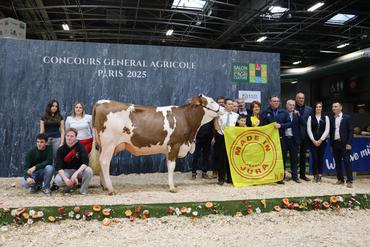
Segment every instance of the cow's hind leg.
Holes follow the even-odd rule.
[[[100,177],[104,179],[101,182],[104,187],[108,190],[108,194],[111,195],[113,194],[113,188],[112,183],[110,177],[109,169],[110,167],[110,163],[113,156],[114,150],[114,146],[112,145],[108,145],[103,147],[100,157],[100,161],[102,176]]]

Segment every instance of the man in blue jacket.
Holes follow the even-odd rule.
[[[283,152],[284,170],[286,166],[287,156],[288,151],[290,155],[291,172],[292,180],[298,183],[301,183],[301,180],[299,180],[298,175],[297,161],[298,157],[298,146],[301,142],[301,136],[300,127],[301,117],[295,109],[295,100],[288,100],[286,104],[286,108],[289,116],[289,121],[291,122],[291,126],[285,128],[283,138],[283,147],[282,145]]]
[[[295,108],[299,113],[299,114],[303,121],[300,122],[301,142],[299,145],[299,154],[300,158],[299,163],[299,170],[301,180],[309,181],[311,180],[306,176],[306,162],[307,160],[306,155],[309,145],[310,140],[309,139],[307,132],[307,122],[308,118],[312,113],[312,108],[309,106],[305,105],[305,95],[301,92],[300,92],[296,94],[296,104]]]
[[[280,104],[280,100],[278,96],[271,96],[269,101],[269,105],[271,105],[264,111],[263,111],[261,115],[262,125],[266,125],[275,122],[275,128],[279,129],[279,133],[281,146],[283,146],[283,143],[282,138],[284,134],[284,129],[285,129],[291,126],[291,121],[290,123],[289,115],[286,110],[282,109],[279,108]],[[278,184],[284,184],[284,180],[278,182]]]
[[[330,120],[330,136],[333,153],[336,165],[337,180],[336,184],[344,184],[344,180],[342,168],[342,160],[343,158],[346,173],[347,181],[347,187],[352,189],[353,185],[353,178],[351,166],[350,161],[350,154],[352,147],[353,132],[353,128],[350,116],[342,113],[342,106],[340,102],[336,102],[332,104],[332,110],[334,115]]]

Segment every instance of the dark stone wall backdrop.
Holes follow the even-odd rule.
[[[268,97],[272,94],[280,95],[280,54],[224,50],[171,47],[69,42],[0,39],[0,176],[19,176],[22,172],[25,154],[34,145],[34,137],[39,131],[39,121],[49,100],[55,98],[60,102],[62,115],[66,117],[70,112],[74,101],[82,101],[87,105],[87,113],[91,113],[93,103],[100,99],[112,99],[124,102],[159,106],[183,104],[187,98],[201,93],[215,98],[222,95],[236,99],[239,90],[260,91],[264,106],[266,106]],[[125,152],[112,159],[111,174],[165,171],[166,168],[163,155],[135,157]],[[237,74],[233,68],[233,64],[267,64],[267,83],[233,82],[232,73],[245,78],[245,68]],[[158,68],[165,60],[171,62],[182,62],[190,68]],[[186,158],[178,160],[176,170],[189,171],[191,156]],[[121,61],[125,64],[117,65],[117,60]]]

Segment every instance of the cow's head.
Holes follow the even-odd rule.
[[[206,122],[208,122],[214,118],[219,116],[225,113],[225,111],[224,107],[221,106],[211,98],[201,94],[200,95],[192,98],[192,104],[199,105],[200,105],[204,108],[205,114],[204,118],[202,119]]]

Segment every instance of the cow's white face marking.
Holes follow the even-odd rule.
[[[224,114],[225,112],[225,111],[224,107],[221,106],[211,98],[204,95],[199,95],[202,97],[206,98],[207,102],[207,106],[206,104],[204,108],[205,113],[202,119],[201,124],[202,125],[210,121],[216,117]]]
[[[97,103],[98,104],[109,103],[112,101],[108,100],[99,100]]]

